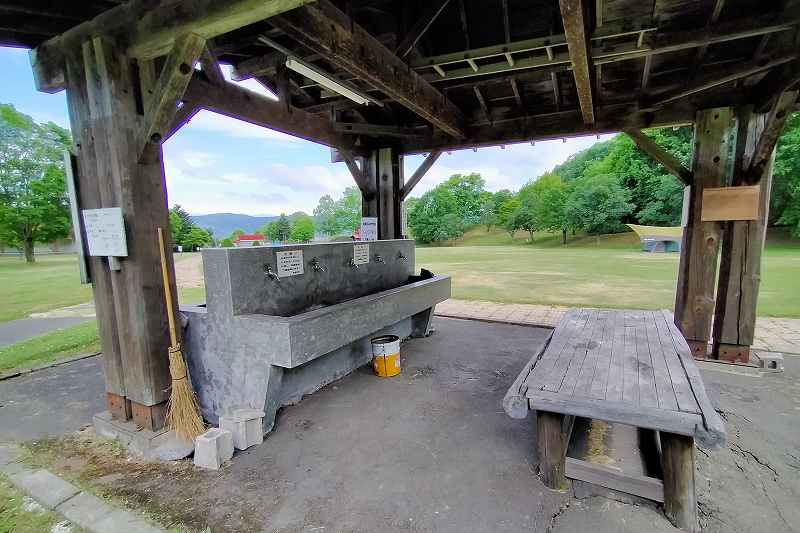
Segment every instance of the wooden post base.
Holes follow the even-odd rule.
[[[539,477],[547,487],[557,490],[568,490],[568,485],[565,474],[565,461],[567,449],[572,431],[575,417],[551,412],[537,411],[537,447],[539,462]]]
[[[664,496],[664,512],[668,519],[678,528],[691,533],[700,533],[697,515],[697,504],[695,490],[695,472],[694,439],[686,436],[660,432]]]
[[[751,346],[719,343],[716,347],[716,357],[720,360],[735,363],[742,363],[746,364],[750,362],[750,347]]]
[[[143,428],[152,431],[156,431],[162,429],[166,424],[167,402],[163,402],[152,406],[148,406],[131,401],[132,418],[134,423]]]
[[[692,355],[696,358],[704,359],[708,357],[708,341],[700,340],[691,340],[687,339],[687,343],[691,351]]]
[[[113,419],[123,421],[130,420],[132,415],[131,401],[124,397],[113,393],[107,392],[106,397],[107,406],[108,410],[111,414]]]

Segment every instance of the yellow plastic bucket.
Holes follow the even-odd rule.
[[[373,367],[376,374],[381,377],[392,377],[400,374],[401,369],[400,362],[400,340],[398,336],[394,335],[385,335],[371,339],[373,355]]]

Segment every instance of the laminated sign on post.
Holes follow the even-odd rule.
[[[90,256],[128,257],[128,252],[124,224],[121,208],[111,208],[87,209],[82,210],[82,214],[89,253]]]
[[[354,247],[353,263],[356,265],[369,264],[369,244],[355,244]]]
[[[291,251],[286,251],[276,252],[277,264],[277,273],[279,277],[285,277],[304,274],[303,258],[303,254],[302,250],[293,250]]]
[[[360,241],[373,241],[378,240],[378,217],[363,217],[361,222]]]

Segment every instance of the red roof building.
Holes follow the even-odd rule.
[[[259,244],[263,244],[265,241],[265,237],[260,234],[243,234],[238,236],[234,242],[234,245],[238,247],[246,247],[253,246]]]

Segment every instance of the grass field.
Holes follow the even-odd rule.
[[[638,238],[633,234],[571,238],[567,246],[560,245],[560,235],[541,235],[531,244],[521,232],[513,241],[506,232],[475,229],[454,245],[417,248],[417,266],[453,276],[453,298],[514,303],[527,303],[571,306],[626,307],[652,309],[673,307],[679,254],[653,254],[640,252]],[[772,235],[764,254],[758,314],[766,316],[800,317],[800,244],[779,233]]]

